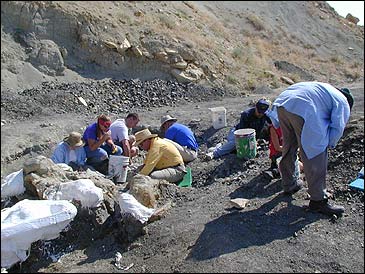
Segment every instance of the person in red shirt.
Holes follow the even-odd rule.
[[[271,162],[270,168],[274,178],[278,178],[281,177],[279,164],[282,156],[283,142],[283,137],[282,132],[280,126],[279,128],[275,128],[271,123],[269,126],[270,137],[269,144],[269,155]],[[299,176],[300,172],[304,171],[303,170],[303,165],[297,158],[296,172],[296,176],[300,177]]]

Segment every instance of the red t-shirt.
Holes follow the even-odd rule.
[[[274,145],[272,141],[272,136],[270,133],[270,137],[269,148],[270,152],[269,156],[270,158],[275,155],[279,153],[281,153],[276,150],[275,151]],[[281,128],[277,128],[277,129],[271,125],[270,125],[269,129],[271,133],[271,128],[273,128],[278,136],[280,146],[281,144],[282,146],[283,140]]]

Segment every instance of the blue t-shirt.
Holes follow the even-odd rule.
[[[85,146],[88,146],[88,141],[86,140],[90,139],[98,141],[97,134],[97,122],[94,123],[88,126],[84,132],[83,137],[83,141],[84,139]]]
[[[193,132],[186,126],[175,122],[173,125],[171,125],[165,133],[165,138],[169,139],[181,145],[181,146],[185,146],[193,150],[198,150],[199,146],[197,142]]]
[[[240,121],[236,126],[236,130],[241,129],[250,128],[255,129],[256,134],[256,138],[259,138],[262,130],[264,127],[266,122],[270,124],[271,124],[271,122],[269,118],[265,115],[264,116],[260,118],[256,116],[255,115],[255,107],[242,112],[241,114]]]
[[[301,82],[288,87],[285,91],[280,94],[273,104],[273,110],[268,112],[274,122],[274,126],[279,127],[277,116],[277,108],[282,107],[287,111],[297,115],[304,119],[304,123],[301,135],[301,144],[308,159],[311,159],[323,152],[327,147],[334,148],[343,134],[347,122],[350,116],[350,109],[346,98],[341,92],[331,85],[327,83],[317,82]]]

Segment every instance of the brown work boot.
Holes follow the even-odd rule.
[[[340,206],[332,205],[329,204],[327,199],[323,199],[325,200],[317,201],[310,200],[309,204],[309,208],[311,211],[318,212],[322,213],[329,216],[334,216],[332,215],[340,216],[345,211],[344,207]]]

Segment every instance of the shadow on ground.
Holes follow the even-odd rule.
[[[321,216],[314,214],[309,214],[301,207],[292,204],[292,197],[284,196],[280,193],[267,203],[258,208],[253,210],[235,211],[222,216],[206,224],[204,229],[189,254],[187,260],[201,261],[218,257],[222,255],[231,253],[243,248],[247,248],[253,246],[262,246],[276,240],[291,238],[297,232],[309,224],[314,222]]]

